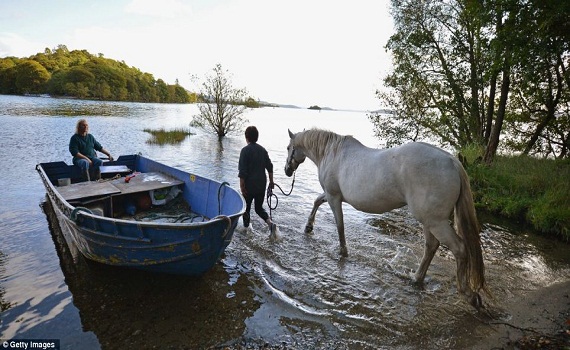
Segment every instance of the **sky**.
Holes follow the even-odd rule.
[[[389,14],[389,0],[290,0],[286,1],[254,0],[0,0],[0,57],[14,56],[25,57],[65,44],[69,50],[86,50],[91,53],[124,62],[170,84],[177,82],[190,91],[199,91],[200,85],[218,63],[227,71],[235,88],[245,88],[252,97],[261,101],[307,107],[314,105],[339,109],[374,110],[382,107],[374,92],[382,86],[382,79],[391,67],[391,58],[384,48],[393,30],[392,20]]]

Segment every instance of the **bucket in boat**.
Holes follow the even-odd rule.
[[[62,178],[58,179],[58,186],[66,186],[70,185],[71,181],[71,179],[69,178]]]

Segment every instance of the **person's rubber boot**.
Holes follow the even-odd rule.
[[[95,170],[94,175],[94,180],[97,181],[101,179],[101,170],[98,168],[99,169]]]
[[[274,241],[276,241],[280,240],[280,238],[277,232],[277,226],[275,223],[271,222],[269,225],[269,232],[270,230],[269,238]]]

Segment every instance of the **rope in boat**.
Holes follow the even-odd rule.
[[[218,203],[218,215],[221,215],[221,200],[220,198],[221,190],[224,185],[226,186],[230,186],[230,184],[229,183],[224,181],[224,182],[221,183],[218,189],[218,197],[217,195]]]
[[[194,222],[198,219],[201,219],[201,222],[208,221],[204,216],[192,213],[167,213],[145,212],[132,217],[137,221],[152,221],[164,219],[174,219],[173,223],[182,223],[187,221]],[[92,214],[90,209],[83,207],[76,207],[72,212],[70,216],[72,220],[77,221],[77,214],[82,211]],[[220,183],[218,190],[218,210],[220,216],[221,214],[221,192],[223,187],[231,185],[227,182]],[[163,209],[171,210],[174,209],[182,209],[178,203],[179,201],[174,200],[169,203]],[[116,177],[110,179],[100,180],[98,182],[104,182],[114,180]]]
[[[134,216],[134,219],[138,221],[156,221],[166,219],[175,219],[168,222],[175,223],[183,223],[190,220],[191,223],[196,222],[203,222],[207,221],[205,217],[201,215],[195,214],[188,214],[184,213],[176,215],[177,214],[170,214],[148,213],[143,214],[138,214]],[[199,221],[197,219],[202,219]]]
[[[144,221],[149,222],[163,220],[169,220],[170,223],[181,223],[188,222],[192,223],[197,222],[205,222],[209,220],[202,215],[192,212],[190,208],[181,195],[179,193],[175,198],[168,202],[163,206],[153,209],[140,212],[133,216],[133,219],[137,221]]]
[[[232,220],[227,216],[226,215],[222,215],[221,210],[221,200],[220,196],[223,186],[230,186],[230,184],[229,183],[224,181],[220,185],[218,189],[218,216],[217,216],[211,220],[222,219],[227,222],[227,226],[222,235],[222,240],[223,238],[224,240],[228,233],[231,229],[232,224]]]
[[[103,178],[97,180],[95,181],[99,183],[106,182],[107,182],[115,180],[121,178],[121,175],[120,174],[116,174],[114,177],[110,178],[103,179]]]
[[[272,211],[277,209],[278,203],[278,198],[276,194],[274,193],[272,188],[268,187],[267,192],[267,204],[269,208],[269,215],[271,220],[272,218]],[[274,186],[278,188],[284,196],[290,196],[292,192],[294,187],[295,179],[296,172],[293,173],[293,178],[290,191],[287,193],[282,189],[280,185],[274,183]],[[274,197],[275,201],[275,205],[272,205],[272,201]]]
[[[70,219],[74,221],[77,221],[77,214],[81,211],[91,214],[93,214],[91,210],[87,208],[83,207],[77,207],[71,212],[70,217]]]

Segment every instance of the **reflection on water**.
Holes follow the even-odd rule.
[[[0,285],[0,313],[1,313],[9,309],[12,305],[13,304],[4,300],[5,291],[1,284]],[[0,277],[5,276],[6,276],[5,262],[6,258],[4,253],[0,250]]]
[[[65,242],[53,210],[48,201],[43,204],[68,288],[73,295],[73,303],[79,309],[84,330],[94,332],[103,348],[124,348],[205,348],[223,343],[228,339],[238,338],[243,332],[245,327],[242,320],[251,315],[258,305],[253,298],[252,292],[242,286],[245,282],[232,267],[219,264],[207,275],[197,278],[152,274],[141,271],[114,268],[95,263],[88,262],[82,258],[74,259]]]
[[[0,115],[13,116],[21,116],[25,117],[32,116],[80,117],[101,116],[127,116],[132,113],[132,106],[135,104],[124,103],[93,101],[66,99],[62,99],[54,106],[53,99],[39,98],[18,98],[11,101],[0,113]]]
[[[0,96],[0,170],[0,187],[5,190],[0,206],[0,303],[0,338],[54,337],[75,348],[199,348],[246,345],[297,348],[364,349],[372,348],[423,349],[453,348],[482,318],[458,296],[455,283],[455,259],[445,247],[439,249],[429,269],[424,288],[413,286],[410,278],[423,255],[423,237],[420,226],[404,208],[380,215],[364,214],[344,205],[348,258],[340,258],[338,238],[331,210],[324,204],[317,215],[313,234],[304,234],[304,227],[316,196],[321,193],[316,166],[309,161],[300,165],[291,197],[279,196],[279,204],[272,214],[279,226],[280,240],[270,239],[266,224],[254,215],[250,229],[238,227],[221,263],[200,279],[149,274],[136,271],[111,268],[73,258],[59,239],[58,225],[48,225],[49,210],[44,214],[36,204],[45,202],[45,190],[34,170],[35,163],[46,161],[72,161],[66,148],[78,118],[88,116],[92,133],[114,155],[140,153],[169,165],[238,186],[237,167],[240,149],[246,144],[242,134],[219,139],[198,130],[178,145],[149,145],[143,128],[187,128],[196,109],[196,105],[135,104]],[[482,238],[488,282],[496,300],[487,300],[489,310],[502,319],[509,319],[501,304],[556,282],[570,279],[570,247],[484,217]],[[275,166],[275,182],[288,190],[292,181],[283,174],[289,128],[294,132],[315,126],[354,136],[373,148],[379,144],[364,113],[266,108],[248,111],[245,117],[260,130],[259,143],[267,149]]]

